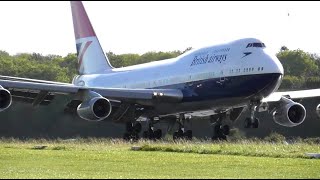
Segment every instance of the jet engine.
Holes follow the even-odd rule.
[[[12,97],[10,91],[9,91],[5,89],[1,86],[0,87],[0,112],[5,110],[10,107],[10,106],[12,102]]]
[[[86,120],[91,121],[100,121],[108,117],[110,114],[112,110],[112,106],[109,100],[103,97],[99,94],[92,91],[90,91],[85,95],[85,99],[77,108],[77,112],[80,117]]]
[[[306,110],[304,106],[291,100],[284,97],[282,97],[280,105],[273,113],[273,118],[276,123],[283,126],[289,127],[293,127],[299,125],[305,120],[306,114]]]
[[[316,112],[319,118],[320,118],[320,103],[316,108]]]

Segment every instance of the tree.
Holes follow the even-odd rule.
[[[286,46],[282,46],[280,50],[281,51],[285,51],[289,50]]]
[[[279,59],[282,64],[283,65],[285,74],[301,77],[303,78],[316,74],[318,70],[318,67],[316,63],[314,58],[309,54],[303,51],[298,49],[299,50],[292,50],[282,51],[277,54],[278,59]]]
[[[189,47],[185,49],[181,54],[185,54],[184,53],[189,51],[193,49],[192,47]]]

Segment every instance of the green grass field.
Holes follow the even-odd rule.
[[[320,159],[312,159],[305,156],[306,152],[320,152],[319,144],[293,144],[289,145],[279,144],[245,142],[235,143],[183,142],[177,143],[140,141],[136,143],[127,143],[119,140],[101,139],[97,139],[66,141],[57,141],[33,140],[24,141],[10,140],[0,140],[0,178],[320,178]],[[143,148],[137,152],[130,149],[135,145]],[[37,149],[36,146],[48,146],[43,149]]]

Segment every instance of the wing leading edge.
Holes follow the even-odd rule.
[[[8,89],[11,91],[28,91],[45,92],[53,94],[66,94],[64,95],[72,94],[76,95],[78,93],[82,91],[93,91],[99,94],[104,97],[112,100],[116,100],[145,105],[152,105],[156,103],[161,102],[176,103],[181,101],[183,97],[181,90],[173,89],[135,89],[113,88],[87,87],[77,86],[72,84],[62,83],[57,82],[57,83],[51,81],[50,83],[44,81],[40,81],[29,79],[26,81],[20,81],[16,79],[4,80],[0,79],[0,85],[4,88]]]
[[[298,99],[305,98],[320,97],[320,89],[311,89],[309,90],[303,90],[293,91],[279,92],[275,92],[270,95],[262,100],[262,102],[273,102],[280,101],[282,97],[286,97],[290,99]]]

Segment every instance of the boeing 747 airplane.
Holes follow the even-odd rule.
[[[74,77],[72,84],[4,76],[0,77],[0,110],[2,111],[10,107],[12,101],[25,100],[35,106],[41,104],[48,104],[57,95],[73,96],[73,100],[65,107],[74,109],[81,118],[90,121],[99,121],[106,120],[117,122],[126,123],[127,128],[124,134],[125,139],[138,139],[140,132],[144,138],[157,139],[162,137],[162,130],[153,128],[156,122],[174,119],[179,125],[178,130],[173,134],[173,138],[192,138],[192,129],[186,129],[187,118],[208,116],[215,125],[213,139],[225,139],[230,129],[228,125],[224,125],[225,120],[236,121],[244,110],[249,110],[252,115],[245,120],[245,128],[258,128],[260,122],[255,116],[255,112],[267,111],[272,114],[275,122],[283,126],[291,127],[299,125],[305,120],[306,112],[304,106],[294,101],[295,99],[319,96],[320,92],[316,89],[304,91],[276,92],[281,83],[284,73],[282,65],[275,55],[268,52],[268,48],[261,40],[254,38],[247,38],[191,50],[175,58],[120,68],[113,68],[102,49],[81,1],[72,1],[71,6],[76,44],[79,76]],[[143,133],[140,119],[147,119],[148,127]]]

